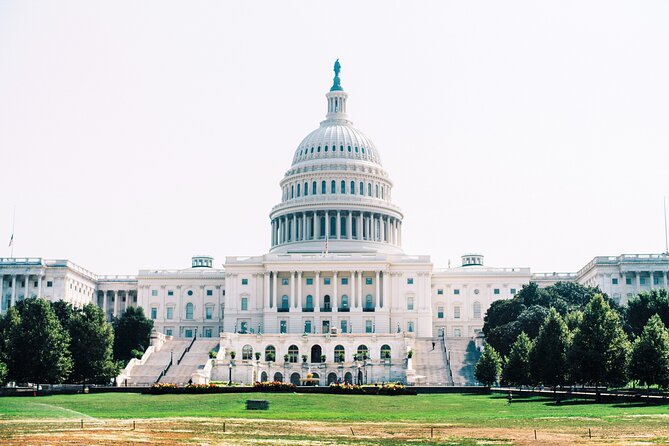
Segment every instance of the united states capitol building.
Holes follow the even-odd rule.
[[[669,257],[665,254],[597,256],[576,273],[532,273],[529,267],[487,267],[482,254],[465,254],[459,267],[435,268],[429,255],[410,255],[402,250],[403,212],[392,200],[394,183],[382,164],[379,149],[348,119],[347,94],[341,86],[337,61],[333,85],[326,95],[327,113],[320,125],[297,145],[290,166],[280,181],[281,201],[270,210],[271,246],[267,254],[248,257],[227,257],[221,268],[207,255],[193,256],[190,267],[179,270],[139,270],[136,276],[108,276],[96,274],[69,261],[34,258],[0,258],[0,312],[22,299],[34,296],[81,305],[92,302],[100,306],[110,320],[131,306],[141,306],[156,326],[151,345],[141,360],[132,360],[119,379],[128,384],[145,384],[160,381],[183,382],[280,380],[301,383],[308,375],[322,385],[339,380],[354,382],[406,381],[412,383],[450,384],[471,382],[466,359],[482,326],[485,313],[493,300],[510,298],[531,280],[544,286],[565,280],[598,287],[622,305],[638,292],[668,285]],[[215,360],[208,360],[210,349],[218,352]]]

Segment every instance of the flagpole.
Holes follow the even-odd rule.
[[[13,253],[14,249],[14,240],[15,226],[15,222],[16,206],[14,205],[13,213],[13,217],[12,232],[10,243],[10,257],[12,258],[14,257]]]

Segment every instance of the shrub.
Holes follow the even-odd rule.
[[[289,383],[285,383],[277,381],[273,381],[271,382],[256,382],[253,386],[255,390],[266,392],[294,392],[296,388],[295,384]]]
[[[215,359],[217,356],[217,352],[215,350],[211,350],[210,352],[209,350],[209,358],[211,359]]]

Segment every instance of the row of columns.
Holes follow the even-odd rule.
[[[348,299],[348,308],[354,311],[361,311],[365,304],[363,300],[362,282],[363,278],[363,271],[351,271],[340,277],[339,271],[332,272],[333,290],[330,303],[333,311],[341,308],[339,282],[341,277],[349,277],[349,285],[343,285],[349,292]],[[273,271],[264,273],[265,294],[264,299],[264,308],[269,309],[277,309],[282,307],[278,290],[279,271]],[[288,308],[298,309],[302,304],[303,293],[302,286],[303,280],[301,271],[291,271],[289,278],[290,291]],[[388,292],[388,273],[380,271],[375,271],[375,290],[374,309],[384,309],[385,304],[384,300]],[[321,271],[314,272],[315,288],[313,307],[316,312],[321,310],[321,292],[320,287]]]
[[[25,286],[23,298],[29,298],[30,280],[31,274],[11,274],[11,286],[10,284],[11,292],[9,306],[15,306],[17,298],[17,277],[22,276]],[[5,275],[0,275],[0,312],[6,311],[9,307],[5,308],[5,292],[4,288],[5,278],[4,280]],[[37,278],[36,297],[41,297],[42,281],[42,274],[35,275]]]
[[[124,295],[126,298],[126,303],[123,309],[124,310],[133,305],[131,300],[131,290],[103,290],[102,293],[103,300],[102,305],[102,309],[106,319],[108,320],[115,316],[120,316],[122,308],[121,307],[121,299]],[[108,312],[109,301],[113,299],[113,305],[111,313]],[[145,314],[147,318],[150,318],[150,314]],[[150,310],[149,308],[145,308],[145,312]]]
[[[371,212],[357,211],[312,211],[287,214],[273,219],[271,223],[272,229],[271,244],[274,246],[290,242],[314,240],[323,240],[327,238],[335,240],[367,240],[385,242],[399,246],[401,245],[401,220],[393,217]],[[355,238],[353,234],[353,216],[356,220],[355,231]],[[334,216],[334,227],[331,226],[331,220]]]

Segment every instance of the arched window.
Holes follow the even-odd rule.
[[[290,309],[289,308],[289,299],[287,295],[283,295],[281,299],[281,309],[286,310]]]
[[[477,301],[473,303],[473,318],[476,319],[480,319],[481,317],[481,306],[480,302]]]
[[[276,359],[276,350],[274,346],[272,345],[268,345],[265,349],[265,361],[275,361]]]
[[[359,150],[357,146],[355,147],[355,151],[357,154]]]
[[[318,146],[317,148],[317,152],[319,152],[319,154],[321,150],[321,146]]]
[[[359,187],[360,185],[359,189],[359,193],[360,195],[364,195],[364,183],[362,182],[360,182]]]
[[[336,216],[331,216],[330,219],[330,232],[329,236],[332,237],[336,237]]]
[[[348,146],[348,152],[351,152],[351,146]]]
[[[344,362],[345,360],[345,348],[341,345],[337,345],[334,350],[334,361],[340,363]]]
[[[297,197],[300,197],[301,193],[301,186],[299,183],[297,186]],[[377,187],[377,196],[378,194],[378,185]]]
[[[342,180],[340,186],[341,190],[340,192],[341,194],[345,194],[346,192],[346,181]]]
[[[344,150],[344,146],[342,145],[340,145],[340,152],[343,152]]]
[[[242,360],[251,360],[253,356],[253,350],[251,346],[247,344],[243,346],[242,353]]]
[[[323,308],[328,310],[328,312],[331,308],[331,299],[329,295],[325,295],[323,301]]]
[[[331,182],[331,192],[332,194],[336,194],[336,182],[337,181],[333,180]]]
[[[288,350],[288,358],[289,362],[293,363],[297,363],[298,362],[299,350],[297,346],[295,345],[291,345]]]
[[[326,194],[326,181],[322,181],[321,188],[321,192],[322,194]]]
[[[372,295],[368,294],[365,299],[365,309],[373,309],[374,305],[373,304],[373,299]]]
[[[291,199],[294,198],[295,186],[293,185],[291,185]]]
[[[307,196],[308,194],[308,183],[305,182],[304,185],[304,195]]]
[[[320,219],[320,236],[321,238],[325,238],[325,221],[326,221],[324,216],[321,216]]]
[[[380,358],[383,359],[390,359],[391,357],[391,349],[389,345],[385,344],[381,347],[380,352]]]
[[[313,296],[311,295],[307,295],[306,300],[306,308],[309,309],[313,309]]]
[[[326,145],[324,149],[325,152],[328,152],[328,146]]]
[[[316,195],[317,193],[317,184],[315,180],[312,184],[312,195]]]
[[[384,194],[385,188],[383,185],[381,188],[381,198],[384,199]]]
[[[365,345],[359,345],[357,348],[357,352],[358,358],[359,360],[363,360],[369,358],[369,350],[367,346]]]
[[[371,183],[368,183],[368,196],[372,197],[372,187]]]
[[[344,309],[348,309],[349,307],[349,300],[348,296],[344,294],[341,298],[341,308]]]
[[[377,183],[375,186],[375,197],[378,198],[379,198],[379,186]],[[299,185],[298,187],[298,197],[299,195]]]
[[[186,319],[193,319],[193,310],[194,308],[192,303],[187,303],[186,306]]]
[[[313,153],[314,151],[314,147],[311,147],[311,148],[310,152]]]
[[[350,183],[350,193],[354,195],[355,193],[355,183],[356,182],[352,181]]]

